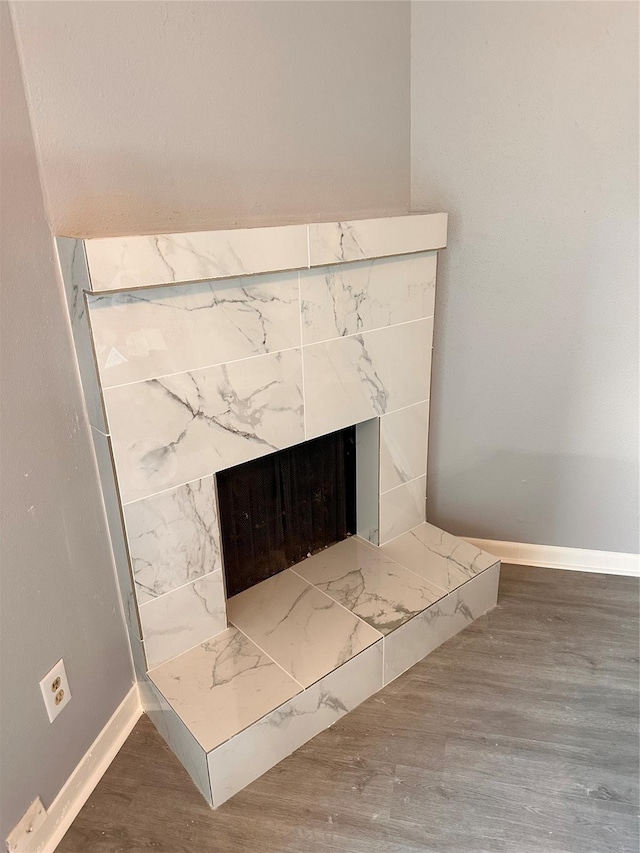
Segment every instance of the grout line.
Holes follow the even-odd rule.
[[[287,352],[292,352],[301,348],[301,344],[280,349],[257,353],[239,358],[226,361],[219,361],[199,367],[188,368],[168,373],[146,377],[112,385],[105,386],[104,391],[110,391],[115,389],[134,385],[197,372],[212,369],[216,367],[222,368],[228,365],[270,356],[275,356]]]
[[[177,484],[177,485],[168,487],[168,488],[126,501],[122,501],[122,508],[154,497],[174,491],[188,485],[198,483],[211,477],[215,478],[218,470],[197,477]],[[245,463],[236,463],[240,465]],[[236,466],[227,466],[231,468]],[[222,471],[227,469],[218,469]],[[252,459],[245,461],[253,461]],[[256,459],[262,457],[255,457]]]
[[[305,385],[304,352],[303,331],[302,305],[301,286],[301,280],[300,273],[298,273],[298,310],[299,320],[300,342],[301,375],[302,387],[303,421],[304,436],[306,441],[308,437],[307,416],[306,396]]]
[[[197,582],[206,578],[218,572],[223,572],[222,567],[207,572],[180,585],[158,596],[156,596],[141,604],[138,600],[136,590],[136,602],[140,610],[155,602],[165,598],[173,593],[193,585]]]
[[[318,341],[311,341],[304,344],[306,347],[317,346],[356,337],[361,337],[375,333],[397,328],[408,325],[422,323],[434,319],[433,315],[426,317],[420,317],[409,320],[399,322],[351,333],[347,335],[340,335]]]
[[[215,477],[217,473],[239,464],[252,461],[282,450],[298,445],[303,442],[295,442],[295,444],[276,449],[267,454],[262,454],[258,456],[245,459],[244,462],[240,462],[207,472],[163,489],[128,500],[122,500],[123,507],[163,494],[176,490],[192,483],[196,483],[209,477]],[[346,425],[346,427],[359,425],[375,418],[380,419],[389,414],[393,414],[429,402],[428,398],[388,412],[383,415],[375,415],[374,418],[367,418],[363,421],[359,421]],[[318,435],[312,435],[306,436],[304,440],[307,440],[319,437],[329,433],[321,433]]]
[[[383,414],[378,416],[381,420],[385,418],[389,415],[395,414],[399,412],[405,411],[412,408],[423,405],[426,403],[428,404],[430,400],[430,397],[426,397],[426,398],[417,402],[413,403],[394,409],[388,411]]]
[[[389,494],[421,479],[426,479],[427,474],[425,473],[409,479],[398,485],[384,491],[380,491],[380,497]]]
[[[252,354],[235,359],[224,361],[218,361],[200,366],[181,369],[176,371],[149,376],[111,385],[106,385],[100,380],[101,391],[106,392],[114,389],[180,375],[238,363],[268,356],[273,356],[278,354],[308,347],[317,346],[380,332],[411,324],[415,324],[435,319],[431,317],[422,317],[352,333],[348,335],[337,336],[317,341],[303,342],[302,335],[302,321],[300,315],[301,335],[300,344],[285,348]],[[102,381],[102,370],[96,363],[96,371]],[[300,292],[300,273],[298,273],[299,306],[301,305]]]
[[[298,577],[331,601],[332,602],[340,607],[360,622],[364,624],[369,628],[376,632],[381,637],[385,636],[381,632],[371,626],[368,622],[341,603],[300,574],[291,567],[288,569]],[[323,552],[318,552],[323,554],[330,550],[330,548],[326,548]]]
[[[266,656],[274,663],[290,678],[301,687],[301,691],[304,692],[307,688],[302,684],[276,660],[257,642],[244,631],[232,622],[229,624],[242,634]],[[290,700],[288,698],[285,702]],[[265,713],[272,713],[270,711]],[[299,695],[298,693],[293,695]],[[276,710],[275,708],[271,710]]]
[[[368,546],[381,556],[385,562],[389,562],[407,571],[412,575],[420,580],[436,592],[441,592],[445,595],[448,594],[444,588],[436,584],[398,560],[381,551],[383,546],[377,546],[357,535],[358,540],[362,543]]]

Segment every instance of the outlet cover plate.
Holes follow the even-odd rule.
[[[6,848],[9,853],[33,853],[34,849],[34,834],[38,831],[45,821],[47,817],[47,813],[39,797],[38,796],[31,804],[26,812],[7,837],[6,842]]]
[[[62,710],[68,703],[71,699],[71,693],[64,665],[63,659],[60,659],[44,678],[40,682],[40,686],[48,716],[50,722],[53,722]],[[62,690],[62,696],[56,704],[56,698],[59,694]]]

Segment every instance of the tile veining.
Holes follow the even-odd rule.
[[[380,547],[381,552],[434,583],[447,591],[454,589],[498,562],[497,558],[454,536],[426,522]]]
[[[97,357],[103,388],[220,364],[261,354],[294,348],[300,345],[298,273],[281,274],[220,281],[211,281],[125,293],[99,295],[91,294],[88,298]]]
[[[158,235],[91,239],[85,242],[94,291],[136,288],[183,281],[187,282],[302,268],[308,265],[307,232],[305,225],[291,225],[260,228]]]
[[[435,250],[446,246],[447,214],[415,214],[386,220],[380,219],[358,220],[349,222],[315,223],[309,225],[309,263],[311,267],[370,258],[408,254],[420,251]]]
[[[433,319],[424,319],[304,347],[304,371],[305,405],[308,438],[318,435],[426,400],[428,396]]]
[[[208,752],[302,691],[302,687],[244,634],[235,627],[230,627],[222,633],[152,671],[151,678],[173,708],[179,713],[204,749]]]
[[[114,450],[123,500],[127,502],[200,477],[304,440],[301,363],[300,350],[292,350],[205,369],[108,389],[104,395],[114,440]]]
[[[140,604],[160,596],[201,576],[222,568],[214,477],[210,477],[125,505],[124,512],[137,597]]]
[[[387,635],[441,598],[445,592],[409,570],[380,554],[378,549],[355,536],[307,559],[293,569],[308,581],[372,626],[382,634]]]
[[[301,684],[307,687],[381,638],[380,634],[292,571],[286,570],[229,599],[227,603],[229,621],[243,631]]]
[[[154,667],[225,630],[227,626],[222,570],[217,570],[163,595],[148,601],[139,608],[144,644],[148,665]]]
[[[419,254],[400,258],[387,258],[327,267],[300,273],[303,343],[319,342],[427,317],[433,316],[435,290],[436,254]]]

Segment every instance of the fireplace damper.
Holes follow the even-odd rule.
[[[356,456],[355,427],[350,427],[217,473],[218,502],[227,593],[230,597],[283,570],[356,532]]]

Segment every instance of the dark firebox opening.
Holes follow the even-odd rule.
[[[217,474],[218,500],[227,593],[230,597],[328,547],[356,532],[356,460],[355,427],[345,429],[260,458],[224,471]]]

